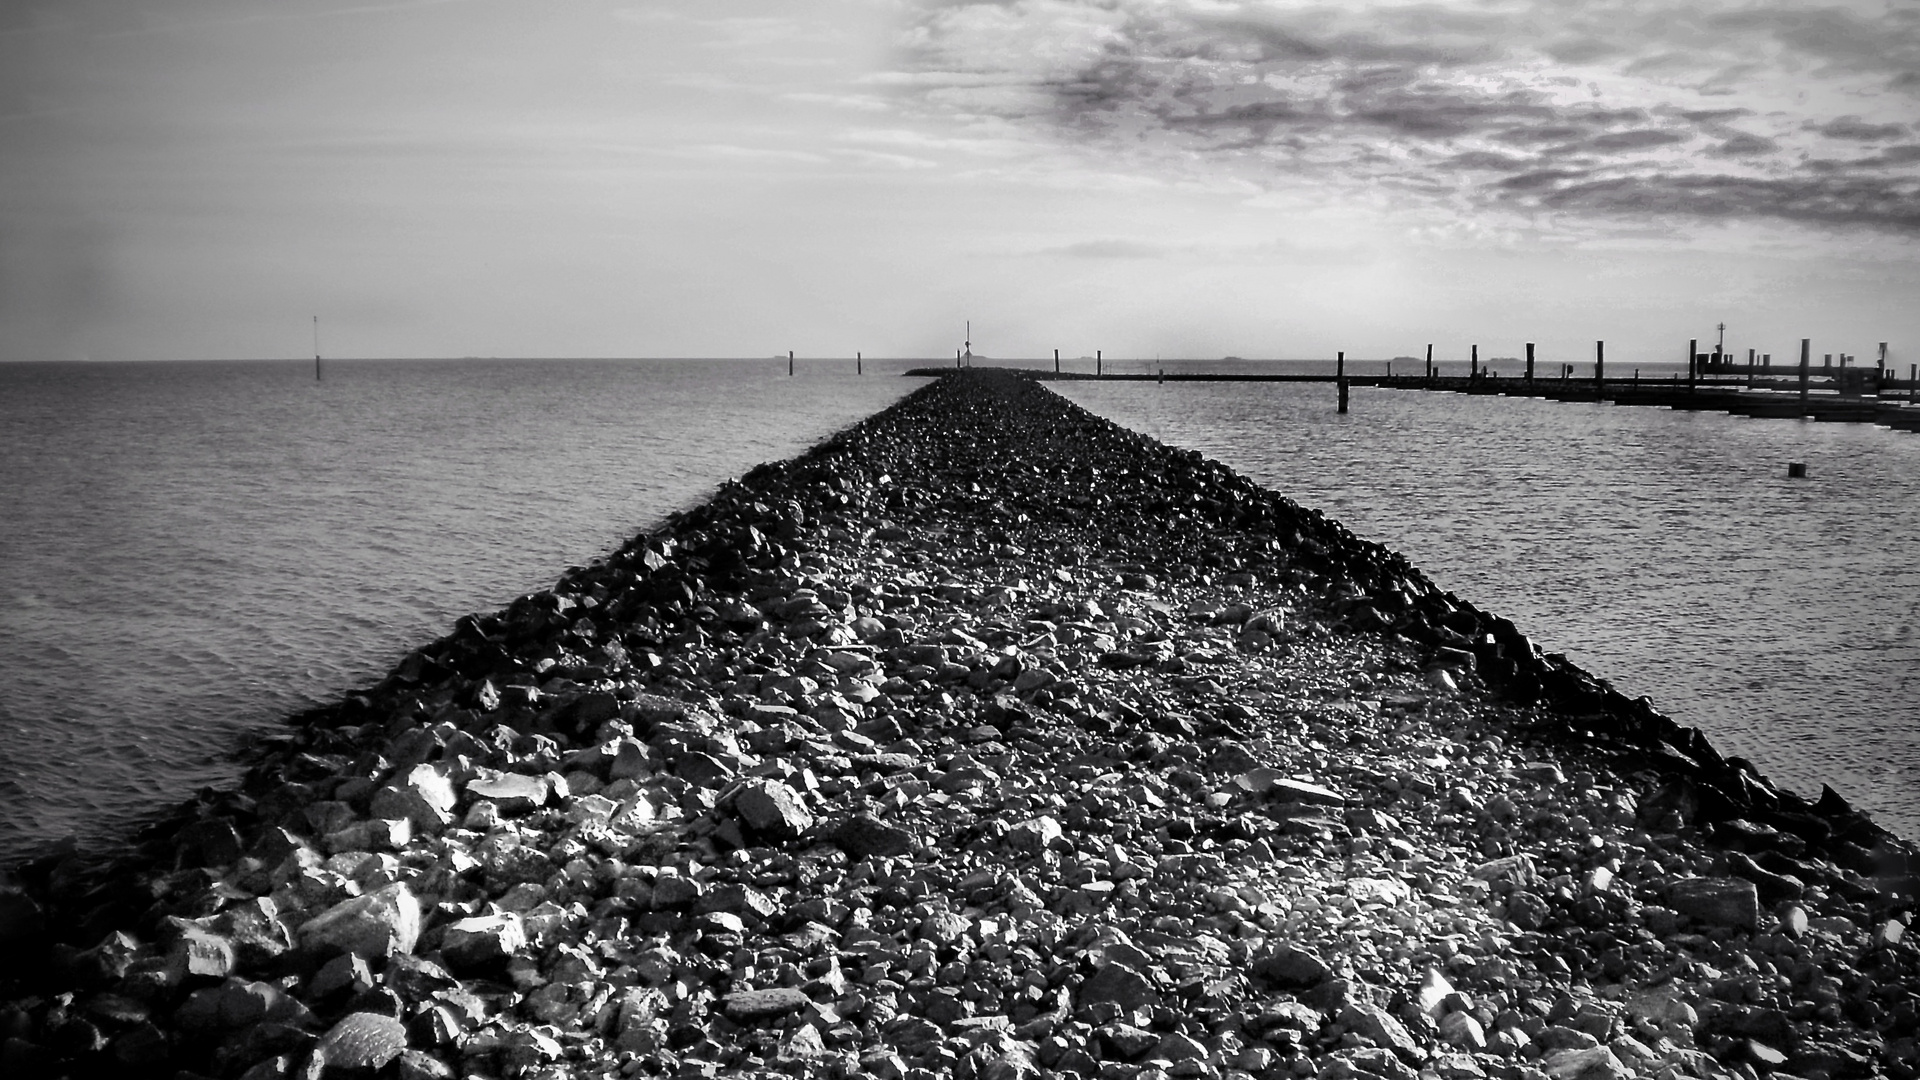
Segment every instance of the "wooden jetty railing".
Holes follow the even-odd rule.
[[[1437,375],[1429,345],[1423,371],[1413,374],[1350,374],[1344,352],[1338,356],[1333,373],[1158,371],[1128,372],[1108,371],[1102,362],[1094,372],[1061,371],[1056,357],[1053,370],[1016,368],[1031,377],[1042,381],[1335,383],[1339,412],[1347,412],[1349,386],[1540,398],[1722,412],[1745,416],[1873,423],[1901,430],[1920,431],[1920,365],[1912,365],[1905,380],[1882,362],[1874,367],[1854,366],[1844,354],[1837,366],[1829,354],[1820,365],[1812,364],[1809,342],[1803,338],[1799,363],[1783,366],[1751,351],[1744,364],[1718,352],[1700,354],[1690,342],[1685,373],[1663,378],[1620,377],[1606,373],[1604,342],[1596,342],[1592,376],[1574,376],[1571,365],[1559,364],[1556,376],[1537,377],[1533,343],[1527,343],[1524,376],[1497,376],[1480,363],[1476,345],[1468,375]],[[909,371],[908,375],[940,375],[950,369],[926,368]]]

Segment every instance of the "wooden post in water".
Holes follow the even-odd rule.
[[[956,369],[960,369],[962,365],[961,356],[961,350],[956,350]]]
[[[1101,377],[1103,373],[1103,354],[1102,350],[1096,350],[1096,376]]]
[[[1433,362],[1433,345],[1429,342],[1426,347],[1426,353],[1425,357],[1426,365],[1426,377],[1429,382],[1433,379],[1434,375]]]
[[[1808,414],[1809,390],[1810,345],[1810,339],[1802,339],[1799,372],[1799,392],[1800,412],[1803,417]]]
[[[1535,372],[1535,343],[1527,342],[1525,346],[1526,360],[1525,377],[1528,390],[1532,390]]]
[[[1478,359],[1478,349],[1477,344],[1471,345],[1470,364],[1470,380],[1477,380],[1479,376]]]
[[[1595,363],[1596,369],[1594,380],[1596,401],[1604,399],[1604,341],[1596,341],[1596,359]]]
[[[794,354],[791,349],[789,352],[789,371],[788,373],[791,378],[794,374]]]
[[[1344,350],[1337,353],[1336,372],[1336,378],[1338,398],[1338,412],[1344,414],[1348,412],[1349,402],[1349,387],[1344,372]]]
[[[1054,369],[1055,373],[1060,373],[1060,360],[1059,349],[1053,349],[1054,355]]]
[[[314,371],[316,381],[321,381],[321,359],[319,343],[317,314],[313,318],[314,345],[315,351],[315,364]]]
[[[857,350],[856,355],[856,375],[863,375],[863,354]]]
[[[1688,393],[1694,393],[1696,388],[1698,361],[1698,339],[1689,339],[1687,362],[1688,378]]]
[[[1920,398],[1916,398],[1916,389],[1920,387],[1920,364],[1910,364],[1909,383],[1909,404],[1915,403]]]
[[[1756,350],[1750,347],[1747,363],[1747,385],[1750,389],[1754,384],[1755,374],[1755,362]]]

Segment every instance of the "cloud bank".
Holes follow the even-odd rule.
[[[1039,127],[1151,168],[1188,176],[1251,179],[1269,189],[1317,188],[1362,195],[1398,209],[1480,216],[1489,210],[1563,223],[1649,225],[1758,219],[1913,237],[1920,225],[1920,8],[1896,4],[1621,0],[1467,0],[1439,3],[1200,0],[949,0],[920,6],[905,39],[895,90],[926,108],[961,118]]]

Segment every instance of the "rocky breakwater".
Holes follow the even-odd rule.
[[[1912,853],[1828,791],[1817,803],[1774,788],[1754,770],[1431,584],[1401,558],[1209,461],[1122,430],[1013,375],[970,371],[941,380],[791,462],[761,467],[655,533],[410,655],[382,682],[262,743],[239,792],[207,793],[145,837],[142,857],[102,868],[71,859],[26,867],[0,901],[10,980],[0,1012],[0,1074],[190,1077],[701,1077],[752,1072],[841,1077],[1528,1077],[1916,1075]]]

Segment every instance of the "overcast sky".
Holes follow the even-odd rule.
[[[1587,359],[1597,338],[1619,362],[1674,360],[1725,320],[1730,348],[1871,354],[1886,339],[1899,368],[1920,359],[1920,5],[1859,0],[1455,0],[1427,3],[1159,0],[936,2],[932,0],[553,0],[14,0],[0,7],[0,360],[308,356],[316,313],[328,356],[950,355],[971,318],[977,350],[991,355],[1274,356],[1441,354],[1511,355],[1534,339],[1548,358]]]

